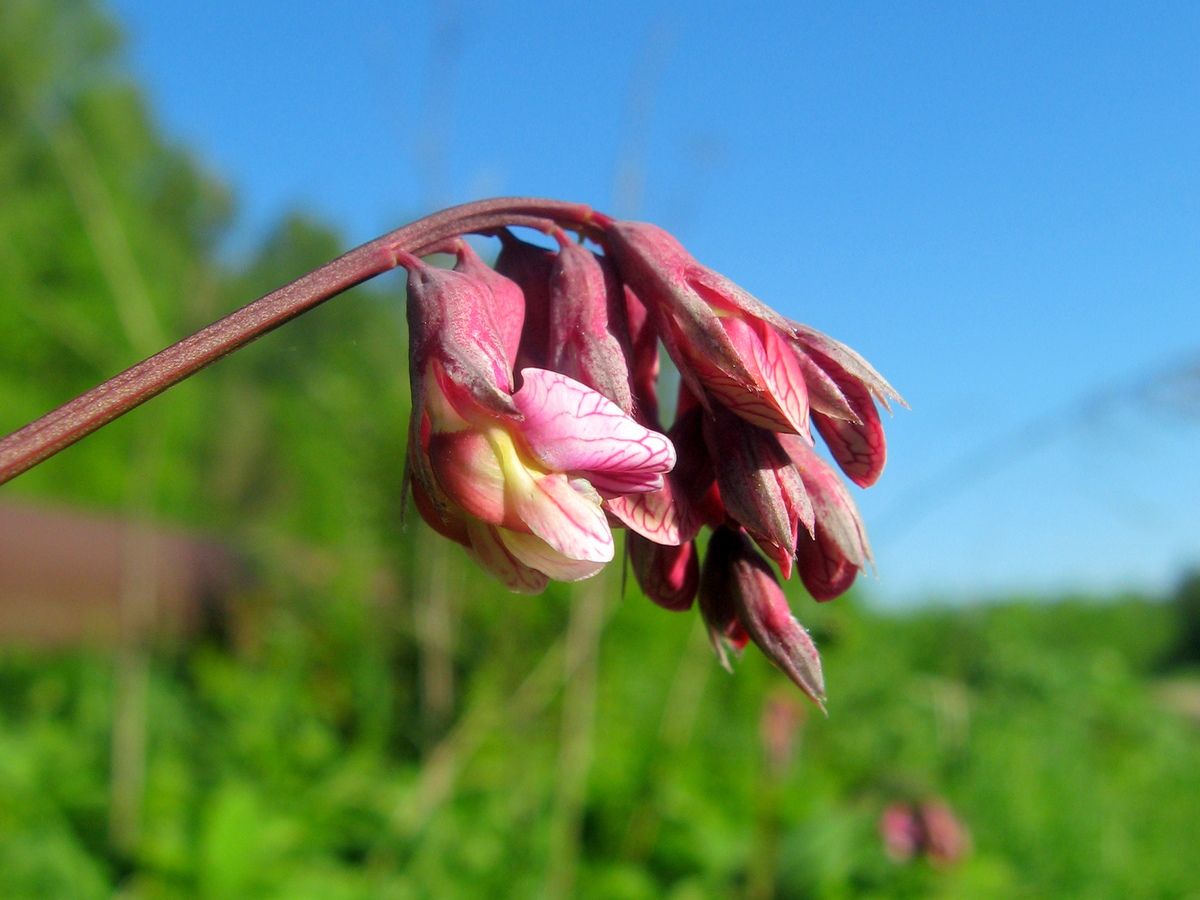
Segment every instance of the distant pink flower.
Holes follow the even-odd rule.
[[[919,816],[924,837],[924,848],[931,861],[942,866],[952,865],[966,856],[971,850],[971,842],[969,832],[947,802],[938,798],[932,798],[922,803],[919,808]]]
[[[945,800],[934,797],[915,804],[902,801],[893,802],[884,809],[879,819],[879,829],[886,854],[896,863],[906,863],[921,855],[936,866],[946,867],[957,863],[971,851],[971,840],[967,829]]]
[[[910,804],[902,802],[893,802],[886,807],[881,814],[879,822],[879,829],[885,852],[889,858],[898,863],[905,863],[914,858],[920,847],[922,837],[920,825],[914,810]]]

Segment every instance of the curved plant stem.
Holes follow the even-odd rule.
[[[214,362],[347,289],[398,266],[397,253],[428,254],[447,238],[466,233],[488,233],[510,225],[531,227],[548,233],[556,224],[597,237],[610,219],[581,204],[533,198],[497,198],[450,208],[413,222],[359,247],[287,285],[272,292],[112,378],[21,429],[0,440],[0,485],[11,479]]]

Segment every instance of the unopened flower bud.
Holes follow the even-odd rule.
[[[779,440],[799,473],[812,504],[815,522],[812,532],[800,531],[796,546],[797,566],[801,579],[814,599],[821,601],[832,599],[847,591],[860,571],[865,571],[872,562],[871,551],[858,509],[847,488],[835,471],[805,442],[792,436],[780,435]]]
[[[787,341],[792,326],[783,318],[729,280],[698,263],[669,233],[646,223],[614,222],[605,229],[609,248],[620,274],[653,315],[658,332],[686,384],[703,402],[705,389],[731,410],[748,421],[770,430],[808,435],[808,403],[804,377],[796,356]]]
[[[823,710],[825,694],[819,655],[808,633],[795,619],[769,563],[759,554],[743,531],[721,526],[714,532],[709,544],[702,574],[700,594],[702,610],[713,609],[713,619],[706,613],[720,655],[721,628],[731,606],[742,629],[767,657]]]
[[[486,285],[492,295],[493,301],[492,305],[497,325],[508,360],[513,362],[517,358],[525,317],[525,293],[518,284],[484,263],[465,240],[460,239],[455,244],[456,262],[455,271],[469,276]]]
[[[630,532],[626,538],[632,568],[636,579],[644,594],[659,606],[672,611],[686,611],[692,607],[699,583],[699,561],[694,542],[690,541],[677,546],[664,545],[648,540],[635,532]]]
[[[852,481],[864,488],[873,485],[882,473],[886,459],[886,443],[876,401],[890,409],[889,400],[905,403],[900,396],[862,357],[841,343],[807,326],[792,323],[792,343],[807,383],[813,421],[839,465]]]
[[[524,324],[518,351],[513,360],[515,371],[528,367],[547,368],[549,363],[548,347],[549,343],[550,302],[549,295],[551,270],[557,255],[552,251],[521,240],[506,229],[497,233],[502,247],[495,264],[495,270],[521,287],[524,298]]]
[[[632,414],[634,405],[631,389],[627,342],[628,338],[624,292],[606,263],[585,247],[573,241],[561,230],[555,236],[561,245],[550,274],[549,356],[550,367],[592,388],[612,401],[627,414]]]
[[[742,526],[779,567],[785,579],[790,577],[799,529],[812,532],[814,521],[813,509],[801,478],[774,433],[746,422],[719,406],[714,406],[712,413],[704,417],[704,436],[712,458],[720,461],[716,474],[722,502],[727,513]]]

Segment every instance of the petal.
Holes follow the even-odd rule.
[[[514,513],[531,532],[539,537],[555,551],[570,560],[604,563],[614,558],[613,539],[598,496],[586,496],[562,474],[555,473],[520,479],[508,478],[506,496]]]
[[[494,525],[511,524],[506,511],[505,480],[499,457],[484,434],[474,429],[457,432],[431,435],[429,443],[429,464],[437,483],[448,498],[472,516]]]
[[[512,591],[524,594],[537,594],[542,592],[549,582],[545,574],[523,563],[507,550],[500,537],[500,530],[477,520],[468,520],[467,528],[470,538],[468,553],[479,565]]]
[[[745,319],[732,315],[720,317],[720,322],[737,354],[749,381],[732,372],[706,372],[703,377],[709,390],[729,408],[753,424],[775,431],[809,435],[808,420],[809,406],[803,371],[792,348],[770,324],[758,319]]]
[[[531,453],[548,469],[584,475],[600,492],[620,494],[661,489],[663,475],[674,467],[676,459],[674,447],[664,435],[651,431],[627,416],[613,403],[584,385],[558,373],[536,368],[522,370],[523,385],[513,399],[524,418],[520,430]]]
[[[669,477],[661,490],[626,495],[606,499],[604,505],[607,510],[634,532],[657,544],[676,546],[694,538],[701,525],[698,517],[692,511],[694,505],[686,501],[678,502]]]
[[[801,535],[797,544],[797,567],[802,582],[814,600],[822,602],[834,599],[849,589],[859,573],[859,567],[845,557],[839,547],[830,540],[819,528],[816,537]]]
[[[547,575],[557,581],[572,582],[592,577],[602,569],[605,563],[601,561],[583,560],[568,558],[535,535],[519,533],[505,529],[497,529],[500,537],[509,553],[522,563]]]
[[[813,421],[840,467],[853,482],[863,488],[871,487],[881,475],[886,463],[886,442],[883,427],[873,403],[860,413],[861,424],[817,413],[813,413]]]

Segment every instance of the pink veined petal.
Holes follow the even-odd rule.
[[[470,542],[466,551],[479,565],[512,591],[525,594],[537,594],[542,592],[548,584],[548,577],[542,572],[523,563],[507,550],[501,540],[497,529],[477,520],[471,520],[466,524]]]
[[[723,404],[751,423],[772,431],[801,434],[811,439],[808,424],[809,407],[804,374],[794,353],[775,329],[765,322],[752,322],[733,316],[725,316],[719,320],[753,382],[749,385],[734,377],[708,374],[705,385]]]
[[[472,430],[431,435],[429,443],[429,464],[438,485],[452,501],[472,516],[494,525],[504,524],[506,520],[505,481],[498,457],[482,433]]]
[[[820,602],[831,600],[839,596],[849,589],[860,571],[859,567],[845,557],[839,548],[819,528],[816,537],[801,535],[797,545],[797,567],[801,580],[813,598]]]
[[[860,487],[866,488],[874,485],[882,473],[886,462],[886,442],[883,427],[873,403],[860,412],[861,424],[813,413],[813,421],[840,467],[852,481]]]
[[[532,474],[520,484],[508,483],[507,497],[515,514],[528,529],[543,540],[555,551],[568,559],[604,563],[614,558],[613,539],[598,496],[586,496],[562,474],[536,475]]]
[[[605,499],[604,507],[631,530],[657,544],[676,546],[691,540],[699,530],[701,523],[698,516],[688,514],[692,504],[682,505],[674,500],[669,478],[661,490],[626,495]]]
[[[513,399],[524,418],[520,430],[531,453],[549,469],[583,475],[601,492],[622,494],[656,490],[662,487],[662,476],[674,467],[676,460],[674,447],[666,436],[649,430],[624,414],[615,404],[584,385],[558,373],[536,368],[522,370],[523,385]]]
[[[571,559],[558,552],[545,541],[535,535],[516,532],[505,529],[497,529],[500,537],[509,553],[525,565],[545,574],[556,581],[571,582],[587,579],[597,574],[603,567],[605,563],[600,561]]]

